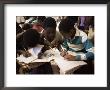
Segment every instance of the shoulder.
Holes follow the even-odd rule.
[[[56,31],[56,36],[58,37],[62,37],[61,33],[58,31]]]
[[[62,41],[63,39],[63,37],[60,32],[56,31],[56,33],[55,40]]]
[[[76,30],[77,34],[80,34],[78,36],[82,37],[82,43],[84,43],[87,39],[87,34],[84,32],[80,30]]]

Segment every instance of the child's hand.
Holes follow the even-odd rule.
[[[51,48],[47,45],[44,45],[43,50],[44,51],[49,50]]]
[[[43,53],[41,51],[38,55],[38,59],[42,59]]]
[[[63,58],[67,53],[67,52],[62,50],[60,54]]]
[[[74,61],[75,60],[75,56],[68,54],[67,54],[63,57],[69,61]]]
[[[55,44],[51,44],[50,47],[53,48],[57,47],[57,45]]]
[[[22,53],[24,57],[30,57],[31,55],[32,54],[27,51],[22,50],[18,50],[17,53],[18,58]]]
[[[24,51],[23,54],[24,58],[25,56],[26,58],[31,56],[31,53],[27,52],[29,51]]]
[[[53,42],[55,43],[51,43],[51,47],[53,48],[57,48],[59,44],[58,42]]]

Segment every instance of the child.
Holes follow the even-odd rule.
[[[25,32],[23,36],[23,40],[25,47],[27,47],[27,50],[31,48],[37,47],[37,45],[41,43],[41,38],[40,38],[40,34],[36,30],[33,29],[30,29]],[[33,69],[30,71],[30,74],[45,74],[45,73],[48,73],[49,74],[49,73],[52,73],[52,69],[50,63],[44,63],[42,66]],[[41,58],[41,56],[39,56],[39,54],[38,54],[38,58]],[[40,53],[42,52],[42,49]],[[40,55],[41,55],[41,54]]]
[[[56,22],[54,18],[49,17],[45,19],[43,25],[44,31],[42,35],[42,36],[44,39],[44,43],[49,46],[53,48],[53,47],[57,47],[58,45],[62,40],[62,35],[57,31],[56,30]]]
[[[17,45],[17,51],[19,55],[22,54],[26,57],[29,57],[30,55],[28,51],[28,49],[35,47],[39,44],[41,40],[40,35],[36,30],[32,29],[29,29],[23,33],[18,39],[17,37],[17,42],[16,47]]]
[[[74,19],[67,19],[69,18],[62,20],[60,24],[59,25],[59,30],[62,35],[63,35],[65,40],[64,41],[62,45],[63,47],[66,51],[67,52],[63,51],[62,50],[61,54],[65,59],[70,60],[94,60],[93,44],[92,46],[92,44],[87,38],[86,32],[85,34],[84,32],[79,30],[76,26],[73,20]],[[77,53],[79,52],[83,52],[83,53],[79,55]],[[76,56],[75,57],[74,53],[71,52],[76,52]]]

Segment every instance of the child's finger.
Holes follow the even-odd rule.
[[[69,59],[69,56],[67,55],[64,56],[65,59]]]
[[[66,54],[63,50],[60,54],[63,58]]]

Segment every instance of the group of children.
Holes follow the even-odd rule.
[[[23,18],[23,22],[21,21],[20,23],[20,20],[17,20],[16,25],[16,55],[18,56],[22,54],[26,57],[32,56],[31,55],[28,51],[28,49],[36,47],[40,44],[40,45],[44,45],[44,46],[41,51],[38,55],[38,58],[42,58],[43,53],[47,50],[51,48],[58,48],[59,52],[60,50],[60,55],[65,58],[65,59],[70,61],[79,60],[94,60],[94,44],[92,40],[93,39],[89,39],[87,34],[88,34],[86,30],[89,29],[87,30],[91,29],[94,30],[94,17],[92,16],[87,16],[83,17],[79,16],[66,16],[61,18],[61,15],[59,20],[59,17],[57,20],[53,17],[37,16],[32,16],[28,17],[24,16]],[[77,53],[82,52],[82,53],[75,56],[73,52]],[[58,30],[56,30],[56,27],[58,27]],[[19,19],[21,18],[19,17],[19,18],[17,17]]]

